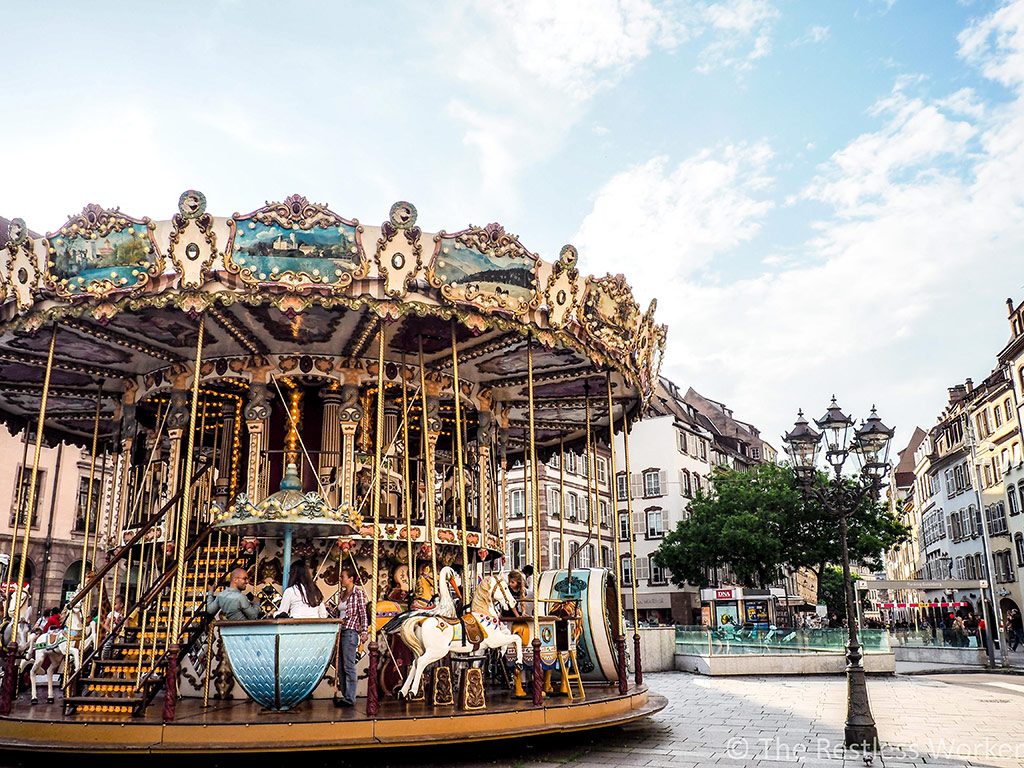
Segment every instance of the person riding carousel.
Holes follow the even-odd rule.
[[[300,559],[292,565],[288,588],[284,592],[278,610],[278,618],[285,616],[291,618],[327,618],[327,608],[321,592],[315,582],[309,567],[304,560]]]

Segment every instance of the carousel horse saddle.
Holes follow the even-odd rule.
[[[471,613],[468,612],[457,617],[445,616],[444,620],[455,626],[461,627],[462,633],[462,641],[466,644],[477,646],[481,645],[484,641],[485,637],[485,631],[476,617]]]

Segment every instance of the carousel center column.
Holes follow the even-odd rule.
[[[477,437],[478,485],[478,523],[480,535],[480,552],[484,553],[489,548],[487,544],[492,522],[492,510],[491,506],[492,496],[490,483],[491,450],[494,428],[494,417],[491,409],[492,401],[489,394],[481,393],[479,400]]]
[[[257,503],[267,497],[269,485],[268,462],[265,458],[268,425],[270,413],[270,405],[268,384],[254,379],[250,386],[249,396],[243,412],[249,441],[247,466],[246,493],[252,503]]]
[[[341,389],[341,396],[338,411],[338,420],[340,424],[342,459],[339,499],[341,505],[354,503],[356,433],[364,417],[364,410],[361,403],[359,386],[348,377],[358,375],[356,371],[346,374],[346,382]]]
[[[318,459],[318,469],[322,488],[326,489],[328,504],[336,507],[340,503],[338,490],[340,482],[331,483],[332,474],[336,473],[341,465],[342,447],[342,433],[341,420],[342,396],[339,386],[335,384],[321,392],[323,405],[321,450]]]

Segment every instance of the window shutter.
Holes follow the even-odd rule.
[[[663,470],[659,470],[658,474],[659,480],[659,495],[665,495],[667,486],[667,473]]]
[[[630,478],[631,495],[635,499],[643,496],[642,479],[642,473],[631,473]]]
[[[684,479],[683,470],[679,470],[679,492],[681,496],[685,496],[684,487]]]

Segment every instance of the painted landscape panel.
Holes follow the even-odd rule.
[[[120,231],[112,231],[104,235],[89,233],[67,236],[59,235],[52,239],[51,246],[54,250],[50,257],[51,262],[50,273],[56,281],[66,281],[65,286],[69,292],[81,292],[91,282],[109,280],[116,285],[130,287],[137,283],[139,273],[147,271],[151,266],[152,245],[148,237],[147,228],[145,224],[131,224]]]
[[[525,303],[532,300],[535,292],[534,261],[525,254],[489,255],[474,248],[467,247],[453,238],[443,238],[441,251],[433,267],[434,274],[445,283],[463,289],[468,299],[480,294],[500,296],[515,299]]]
[[[266,224],[253,220],[239,222],[234,241],[232,259],[243,271],[259,281],[273,281],[286,274],[293,276],[304,275],[313,282],[334,283],[360,266],[355,228],[343,223],[328,227],[314,227],[307,230],[286,228],[276,224]]]

